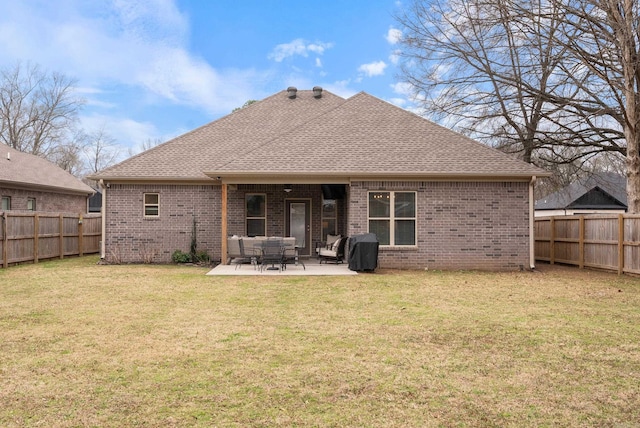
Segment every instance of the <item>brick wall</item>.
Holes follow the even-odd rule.
[[[191,241],[194,216],[196,221],[197,251],[206,251],[215,259],[219,259],[221,254],[220,221],[220,202],[221,190],[220,186],[202,185],[154,185],[112,184],[106,189],[107,199],[103,212],[106,217],[105,258],[109,262],[138,263],[147,262],[162,263],[171,262],[171,256],[176,249],[189,253]],[[155,218],[145,218],[143,214],[143,193],[159,193],[159,216]]]
[[[379,266],[387,268],[513,270],[529,267],[529,216],[528,183],[454,182],[354,182],[350,187],[349,226],[349,235],[368,232],[367,218],[368,190],[409,190],[417,192],[417,246],[403,249],[379,248]]]
[[[36,201],[36,211],[43,212],[83,213],[87,213],[88,206],[87,203],[88,195],[78,195],[48,192],[0,187],[0,196],[5,197],[7,196],[11,198],[11,209],[24,211],[27,210],[27,200],[33,197]]]
[[[315,247],[315,243],[324,239],[321,235],[322,228],[321,221],[322,193],[320,185],[294,184],[290,193],[283,192],[283,185],[238,185],[236,189],[228,191],[228,234],[242,236],[246,234],[245,215],[245,195],[250,193],[265,194],[267,202],[267,236],[285,236],[285,199],[292,199],[311,200],[311,226],[312,252]],[[345,200],[338,200],[337,205],[337,215],[338,233],[346,234],[346,205]]]
[[[351,235],[368,232],[367,209],[368,190],[409,190],[417,192],[418,240],[416,247],[398,249],[380,248],[380,266],[386,268],[516,270],[529,265],[529,216],[528,183],[406,182],[354,182],[347,190],[348,198],[338,203],[339,233]],[[221,256],[221,191],[220,186],[171,185],[113,185],[107,190],[106,223],[106,260],[125,262],[169,262],[175,250],[189,251],[194,213],[196,218],[198,249],[205,250],[217,261]],[[319,185],[294,185],[292,193],[283,192],[282,185],[240,185],[228,191],[228,234],[245,235],[245,193],[263,193],[267,195],[267,235],[284,235],[285,213],[284,199],[310,199],[312,204],[312,241],[320,241],[321,222],[320,215],[322,195]],[[160,193],[160,218],[143,218],[143,193]]]

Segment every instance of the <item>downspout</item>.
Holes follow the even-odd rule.
[[[106,227],[106,205],[107,187],[104,183],[103,179],[99,179],[99,185],[102,191],[101,219],[101,241],[100,256],[101,260],[105,260],[105,253]]]
[[[531,179],[529,186],[529,232],[530,240],[529,238],[530,265],[530,269],[535,269],[535,211],[534,192],[534,188],[536,180],[535,174]]]

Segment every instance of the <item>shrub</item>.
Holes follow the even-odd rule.
[[[180,250],[175,250],[173,254],[172,255],[172,259],[174,263],[190,263],[192,260],[191,255]]]
[[[203,263],[209,263],[211,260],[211,258],[207,251],[197,251],[195,255],[195,261],[197,261]]]

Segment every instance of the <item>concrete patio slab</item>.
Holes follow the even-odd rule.
[[[270,275],[275,276],[306,276],[357,275],[356,271],[349,270],[347,263],[339,264],[320,264],[315,260],[305,261],[305,270],[302,265],[289,264],[285,270],[266,270],[260,271],[259,267],[256,269],[250,264],[239,265],[236,270],[236,265],[219,265],[212,269],[207,275],[216,276],[266,276]]]

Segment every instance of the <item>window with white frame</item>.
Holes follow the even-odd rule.
[[[369,232],[377,235],[380,245],[389,246],[412,246],[416,245],[416,192],[392,191],[376,191],[369,193],[369,203],[368,212]]]
[[[248,236],[266,236],[266,194],[245,194],[245,201],[246,235]]]
[[[159,217],[159,193],[144,193],[144,217]]]
[[[0,210],[4,211],[8,211],[11,210],[11,197],[7,196],[3,196],[1,199],[1,203]]]
[[[323,199],[321,218],[322,224],[322,239],[325,240],[328,234],[337,235],[337,205],[336,200],[330,199]]]
[[[27,210],[30,211],[36,211],[36,199],[34,198],[28,198],[27,201]]]

